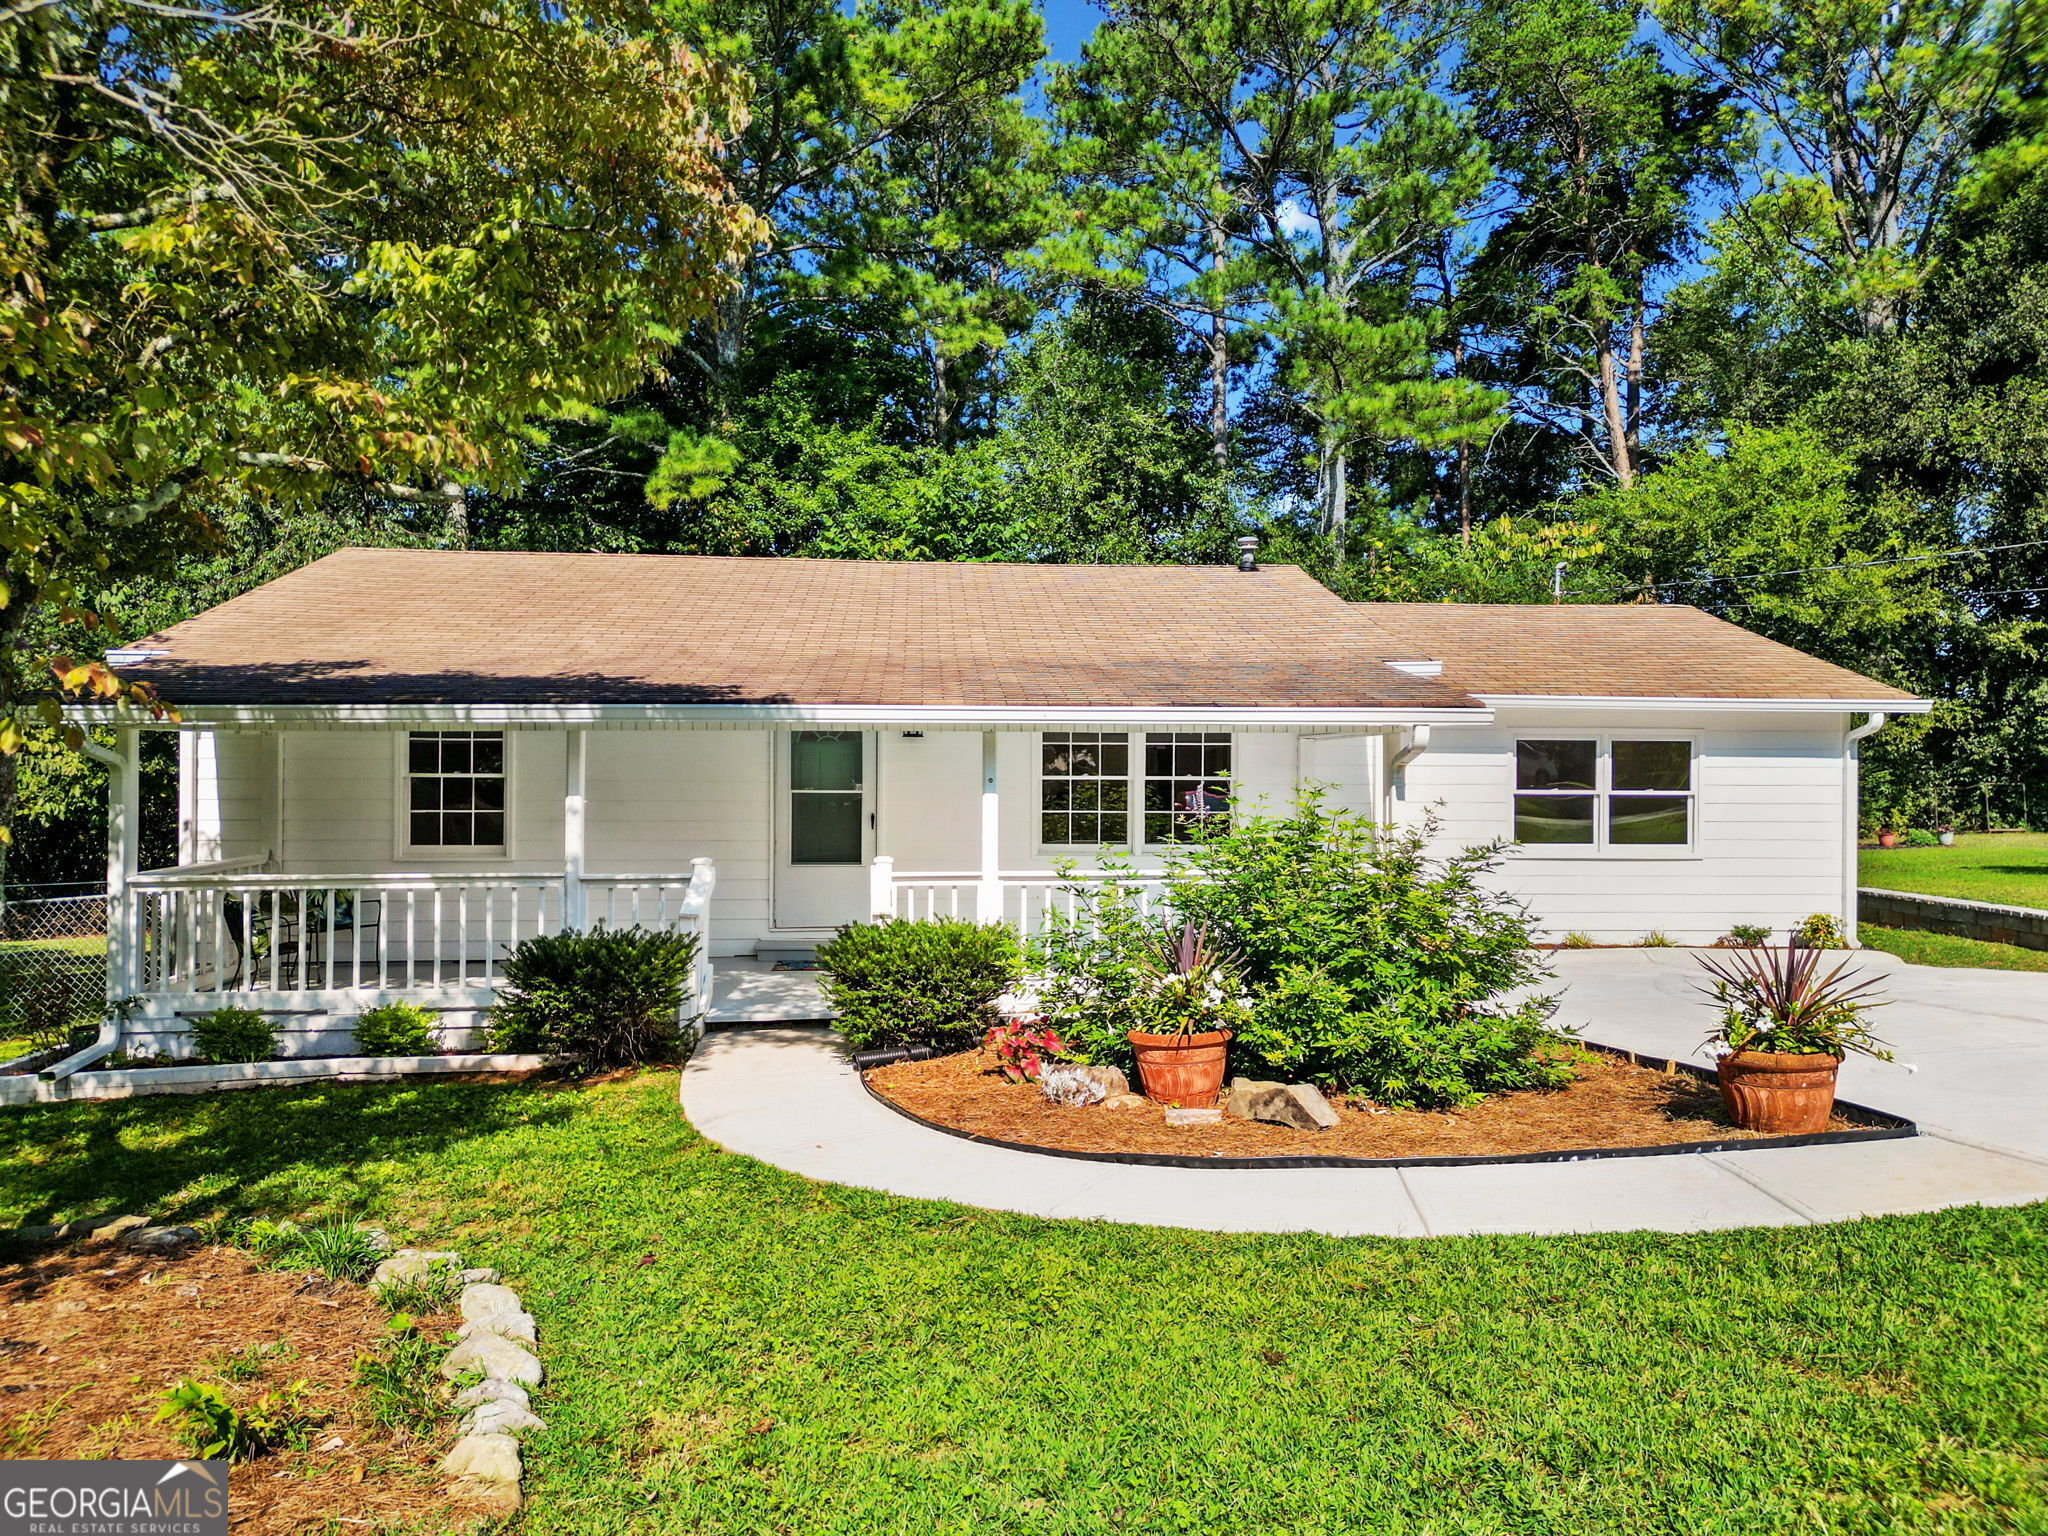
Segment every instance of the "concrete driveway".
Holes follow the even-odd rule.
[[[1869,1015],[1869,1026],[1894,1049],[1896,1064],[1852,1057],[1839,1080],[1842,1098],[1913,1118],[1925,1130],[1965,1143],[2048,1161],[2048,974],[1913,966],[1879,951],[1834,956],[1882,977],[1886,1005]],[[1695,989],[1704,974],[1696,952],[1679,948],[1560,951],[1554,967],[1564,987],[1558,1021],[1578,1026],[1590,1040],[1707,1064],[1701,1042],[1714,1017],[1711,1003]]]

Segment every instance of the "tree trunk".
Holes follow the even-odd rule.
[[[457,550],[468,550],[471,546],[471,529],[466,490],[459,482],[448,480],[441,483],[437,490],[448,502],[447,524],[450,547]]]
[[[1320,460],[1324,482],[1323,491],[1325,531],[1330,544],[1334,568],[1341,574],[1347,558],[1348,532],[1348,456],[1341,439],[1326,429]]]
[[[13,817],[18,797],[18,755],[0,753],[0,831],[11,835]],[[0,837],[0,918],[4,918],[7,902],[6,885],[9,857],[12,848],[5,837]]]
[[[1642,299],[1639,293],[1631,319],[1627,363],[1624,443],[1632,476],[1639,463],[1640,457],[1639,447],[1645,350],[1645,325]]]
[[[1226,317],[1219,298],[1210,312],[1210,328],[1207,345],[1210,389],[1209,424],[1212,457],[1220,474],[1228,471],[1228,330]],[[1220,225],[1212,224],[1209,231],[1212,275],[1219,270],[1226,256],[1225,233]]]
[[[1609,450],[1610,466],[1619,486],[1624,489],[1632,487],[1634,476],[1615,353],[1610,341],[1604,334],[1597,345],[1598,385]]]

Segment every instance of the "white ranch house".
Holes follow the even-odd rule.
[[[1503,878],[1553,934],[1706,943],[1740,921],[1785,929],[1817,911],[1855,920],[1856,739],[1924,702],[1680,606],[1351,605],[1291,567],[1202,568],[885,563],[582,554],[345,550],[140,643],[115,658],[179,708],[178,722],[118,724],[111,859],[110,992],[137,999],[126,1038],[176,1048],[190,1015],[231,1002],[286,1015],[298,1051],[345,1048],[348,1020],[376,1002],[403,997],[440,1010],[458,1042],[490,1000],[505,944],[535,932],[602,921],[692,928],[720,963],[759,964],[875,914],[951,913],[1027,926],[1063,893],[1056,866],[1128,851],[1145,865],[1238,802],[1279,807],[1308,782],[1381,820],[1410,821],[1434,806],[1446,845],[1518,838]],[[174,729],[179,743],[179,865],[135,869],[137,730]]]

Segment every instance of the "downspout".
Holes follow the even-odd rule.
[[[1872,711],[1864,724],[1848,730],[1845,736],[1844,754],[1843,857],[1843,932],[1849,947],[1858,947],[1858,895],[1860,883],[1858,864],[1858,836],[1860,805],[1860,779],[1858,743],[1882,727],[1888,718],[1884,711]]]
[[[107,767],[109,777],[108,896],[109,930],[107,991],[109,1004],[125,999],[130,993],[133,941],[128,885],[132,852],[138,832],[139,792],[135,731],[131,728],[118,732],[121,750],[110,749],[87,736],[80,746],[84,754]],[[87,1047],[42,1069],[38,1076],[45,1082],[58,1082],[115,1052],[122,1039],[122,1017],[110,1006],[102,1017],[99,1037]]]
[[[1429,748],[1432,728],[1426,724],[1417,724],[1399,733],[1402,744],[1388,761],[1383,790],[1383,824],[1390,826],[1394,823],[1394,792],[1396,781],[1408,765]]]

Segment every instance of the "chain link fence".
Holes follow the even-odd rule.
[[[63,1045],[76,1034],[91,1039],[105,1008],[108,897],[103,893],[42,899],[10,899],[0,906],[0,1060]]]

